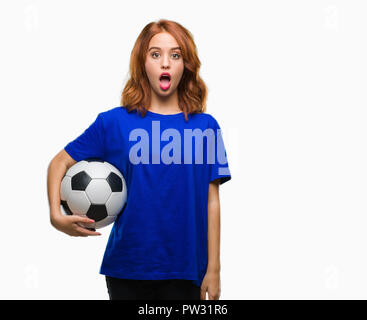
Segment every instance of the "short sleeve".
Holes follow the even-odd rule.
[[[82,134],[72,141],[67,144],[64,149],[76,162],[90,158],[104,159],[104,131],[101,112],[95,120]]]
[[[231,175],[227,158],[227,155],[220,126],[214,117],[213,119],[212,129],[214,130],[214,137],[213,141],[214,145],[211,146],[210,150],[212,150],[212,157],[209,156],[208,158],[212,158],[212,161],[209,161],[209,183],[216,179],[220,178],[220,184],[223,184],[231,179]]]

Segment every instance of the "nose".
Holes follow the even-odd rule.
[[[164,54],[163,57],[162,61],[161,59],[162,63],[162,67],[166,68],[169,67],[169,56],[166,54]]]

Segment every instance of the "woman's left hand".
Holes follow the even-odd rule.
[[[209,300],[218,300],[220,295],[221,288],[220,287],[220,272],[212,271],[207,271],[201,285],[201,290],[200,299],[202,300],[206,300],[206,292],[208,292]]]

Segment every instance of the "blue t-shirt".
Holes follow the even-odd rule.
[[[76,162],[89,158],[98,158],[108,162],[118,168],[126,180],[127,192],[127,202],[112,227],[100,270],[101,274],[117,278],[149,280],[168,279],[192,279],[194,284],[200,287],[206,272],[208,261],[208,194],[209,182],[219,178],[221,184],[231,179],[220,127],[214,117],[207,113],[189,114],[187,123],[183,112],[165,115],[148,111],[145,117],[135,110],[130,112],[123,105],[97,114],[97,118],[80,136],[66,145],[65,150]]]

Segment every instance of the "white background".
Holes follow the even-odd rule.
[[[367,27],[365,1],[178,1],[71,1],[1,0],[0,5],[1,164],[0,299],[108,299],[104,276],[98,272],[111,227],[101,229],[102,237],[71,238],[50,225],[46,183],[48,165],[56,153],[85,130],[100,112],[120,105],[120,95],[128,77],[130,53],[138,35],[147,23],[163,18],[179,22],[193,34],[202,65],[200,73],[209,90],[207,111],[217,119],[222,129],[232,180],[221,186],[221,299],[367,299],[366,223],[367,159],[366,145],[367,129],[366,105],[367,65],[366,35]]]

